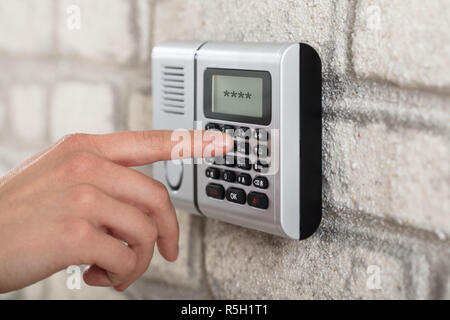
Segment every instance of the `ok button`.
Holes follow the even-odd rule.
[[[245,204],[246,200],[246,194],[244,190],[237,188],[228,188],[226,192],[226,197],[228,201],[240,204]]]

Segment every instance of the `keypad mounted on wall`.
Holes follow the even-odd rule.
[[[206,187],[206,193],[209,198],[216,200],[222,200],[241,205],[247,205],[251,207],[266,210],[269,206],[269,196],[263,192],[269,188],[269,179],[263,175],[268,172],[270,166],[270,162],[268,158],[270,154],[269,142],[270,138],[269,132],[263,128],[250,128],[242,126],[237,127],[230,125],[210,122],[205,125],[205,130],[215,130],[228,133],[234,138],[234,147],[232,151],[224,156],[212,158],[206,158],[205,161],[208,165],[205,171],[205,175],[210,181]],[[244,190],[242,187],[251,187]]]
[[[234,149],[225,155],[192,160],[188,159],[174,163],[167,161],[153,164],[154,178],[164,183],[175,206],[183,211],[241,226],[293,239],[303,239],[312,235],[319,226],[322,214],[322,182],[323,178],[322,161],[322,63],[317,51],[306,43],[266,42],[170,41],[156,45],[152,52],[153,128],[161,130],[196,130],[201,122],[201,128],[231,134],[235,140]]]

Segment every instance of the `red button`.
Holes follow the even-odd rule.
[[[223,186],[218,184],[211,183],[206,186],[206,192],[207,196],[217,199],[221,199],[220,200],[224,199],[225,195],[225,191]]]
[[[267,209],[269,205],[269,201],[267,196],[265,194],[256,192],[250,192],[248,195],[247,200],[249,201],[247,201],[249,205],[260,209]]]

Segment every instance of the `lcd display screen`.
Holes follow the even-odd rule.
[[[212,112],[215,113],[258,118],[263,118],[263,79],[260,77],[248,77],[221,75],[212,75]]]

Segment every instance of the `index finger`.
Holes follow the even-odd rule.
[[[181,130],[172,131],[168,130],[151,130],[149,131],[133,131],[121,132],[104,135],[91,135],[90,140],[95,148],[101,155],[110,160],[121,165],[128,166],[139,166],[149,164],[158,161],[185,158],[197,158],[223,155],[232,149],[234,143],[232,137],[227,134],[216,131],[209,131],[197,130],[193,131]]]

